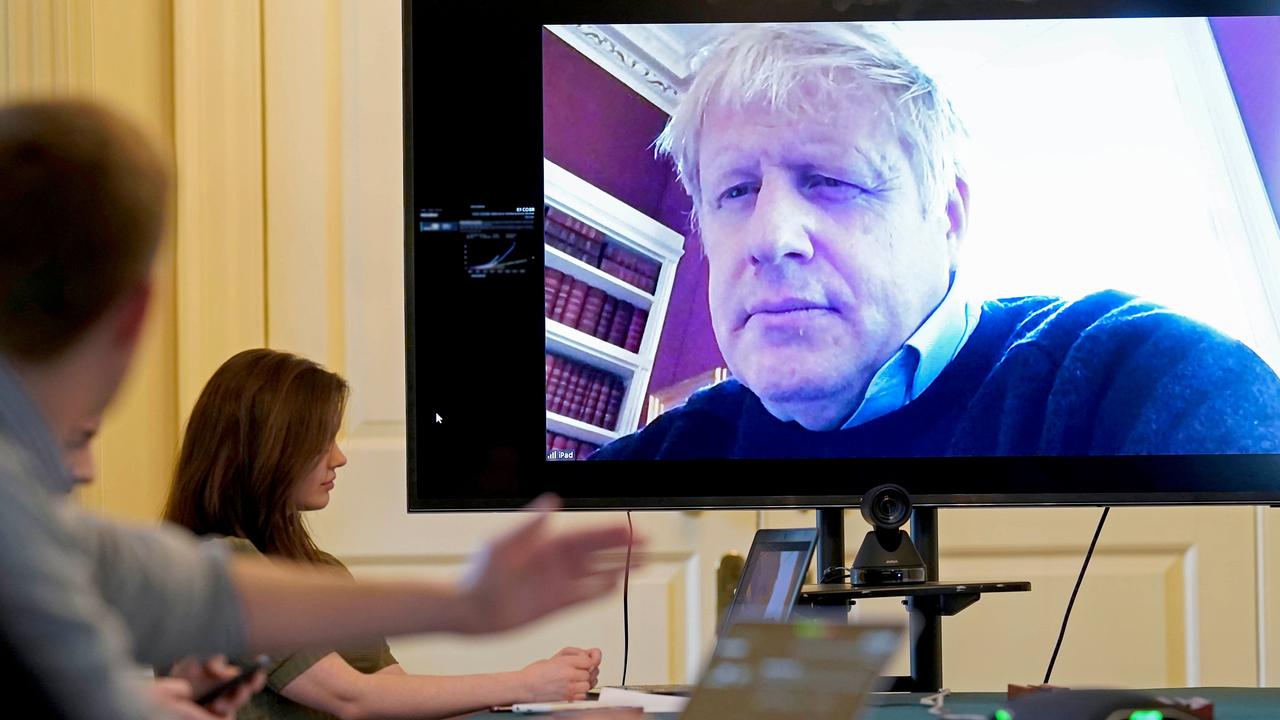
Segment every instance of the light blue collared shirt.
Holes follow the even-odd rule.
[[[67,505],[74,480],[64,465],[61,448],[46,417],[8,360],[0,355],[0,579],[0,635],[23,652],[22,660],[66,716],[75,720],[105,717],[150,720],[157,716],[133,667],[133,660],[166,665],[185,655],[239,654],[245,650],[245,622],[223,547],[199,543],[185,528],[120,526]]]
[[[977,326],[981,311],[980,303],[970,302],[960,289],[959,276],[957,272],[944,299],[897,353],[879,369],[870,382],[863,400],[841,429],[856,427],[900,409],[923,394],[961,350]]]

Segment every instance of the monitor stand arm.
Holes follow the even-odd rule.
[[[911,676],[893,678],[893,691],[935,691],[942,687],[942,644],[941,617],[945,614],[953,614],[963,608],[941,608],[937,596],[914,597],[908,596],[904,603],[909,611],[909,624]],[[819,508],[817,512],[818,543],[816,549],[818,578],[829,568],[844,566],[844,510],[840,508]],[[926,582],[937,582],[939,577],[937,509],[916,507],[912,509],[911,525],[914,542],[926,568]]]
[[[942,688],[942,639],[941,614],[936,607],[920,607],[921,600],[936,606],[935,597],[908,597],[905,602],[909,613],[909,634],[912,639],[910,680],[920,687],[935,690]],[[926,570],[926,582],[935,582],[939,580],[938,508],[917,508],[913,510],[911,522],[912,534]]]
[[[816,571],[817,581],[821,582],[826,572],[831,569],[845,566],[844,529],[844,508],[818,508],[817,512],[816,525],[818,534],[816,549]]]
[[[909,614],[910,659],[911,675],[882,678],[887,682],[880,689],[892,692],[935,692],[943,687],[942,664],[942,618],[955,615],[977,602],[983,594],[1030,591],[1031,583],[1021,581],[939,582],[939,541],[937,508],[916,508],[911,519],[912,536],[926,570],[925,582],[851,585],[843,581],[802,587],[797,613],[810,612],[815,619],[830,618],[832,613],[847,621],[849,608],[859,600],[888,597],[902,597]],[[819,575],[824,569],[844,566],[844,514],[842,509],[819,509],[817,518]]]

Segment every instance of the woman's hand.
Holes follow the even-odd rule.
[[[568,655],[579,655],[587,657],[593,664],[590,670],[589,680],[590,684],[589,689],[596,687],[598,683],[598,675],[599,669],[602,659],[602,651],[598,648],[585,649],[574,647],[565,647],[556,653],[552,658]]]
[[[550,658],[532,663],[519,671],[525,686],[525,702],[561,701],[586,699],[586,693],[596,682],[601,653],[597,648],[589,651],[573,648],[565,648]]]

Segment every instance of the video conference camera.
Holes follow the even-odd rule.
[[[911,502],[907,491],[898,485],[886,484],[871,489],[862,496],[861,507],[862,516],[874,528],[867,533],[849,570],[849,578],[852,585],[872,586],[881,585],[921,583],[926,581],[927,574],[923,560],[907,533],[901,529],[911,516]]]

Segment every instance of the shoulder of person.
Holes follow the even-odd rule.
[[[1010,344],[1021,343],[1040,346],[1055,355],[1064,354],[1082,338],[1088,336],[1108,335],[1127,325],[1135,318],[1149,317],[1163,309],[1158,306],[1127,293],[1112,290],[1106,290],[1070,300],[1054,297],[1040,296],[994,301],[995,307],[990,302],[985,308],[1014,315],[1016,324]]]
[[[739,381],[731,378],[693,393],[682,406],[668,410],[650,421],[645,428],[606,445],[592,456],[592,460],[631,459],[646,459],[658,457],[696,457],[716,446],[715,438],[719,435],[730,437],[744,406],[753,396]]]
[[[215,542],[223,543],[232,553],[243,555],[264,555],[253,543],[245,538],[230,536],[217,536]]]
[[[701,389],[691,394],[682,409],[689,411],[720,413],[726,407],[734,408],[747,400],[751,393],[740,381],[731,377],[723,381]]]
[[[215,541],[224,544],[235,554],[265,556],[250,540],[244,538],[231,536],[218,536]],[[319,556],[316,564],[335,568],[350,576],[348,568],[335,556],[322,550],[318,550]]]
[[[1061,323],[1071,326],[1081,341],[1123,346],[1128,350],[1141,350],[1145,346],[1174,346],[1187,350],[1206,345],[1213,346],[1216,350],[1230,353],[1237,350],[1248,350],[1242,343],[1217,329],[1152,301],[1116,291],[1106,291],[1090,295],[1068,304],[1063,311],[1064,317],[1071,317],[1073,321]]]
[[[51,496],[49,485],[40,479],[46,472],[31,451],[19,438],[0,432],[0,477],[3,481],[7,493],[22,494],[47,507]]]
[[[704,423],[709,420],[718,418],[732,421],[739,417],[742,407],[752,396],[750,391],[739,381],[732,378],[723,381],[696,391],[681,405],[665,412],[656,418],[651,418],[650,423],[645,429],[673,428],[688,422]]]
[[[323,550],[318,550],[319,556],[319,564],[336,568],[350,574],[348,568],[335,556]]]
[[[1022,341],[1037,344],[1059,359],[1074,358],[1077,362],[1097,365],[1111,363],[1137,368],[1151,368],[1145,357],[1158,354],[1164,367],[1186,362],[1198,365],[1243,367],[1265,364],[1252,350],[1238,340],[1215,328],[1152,301],[1114,290],[1106,290],[1069,301],[1061,300],[1050,304],[1024,322]]]

